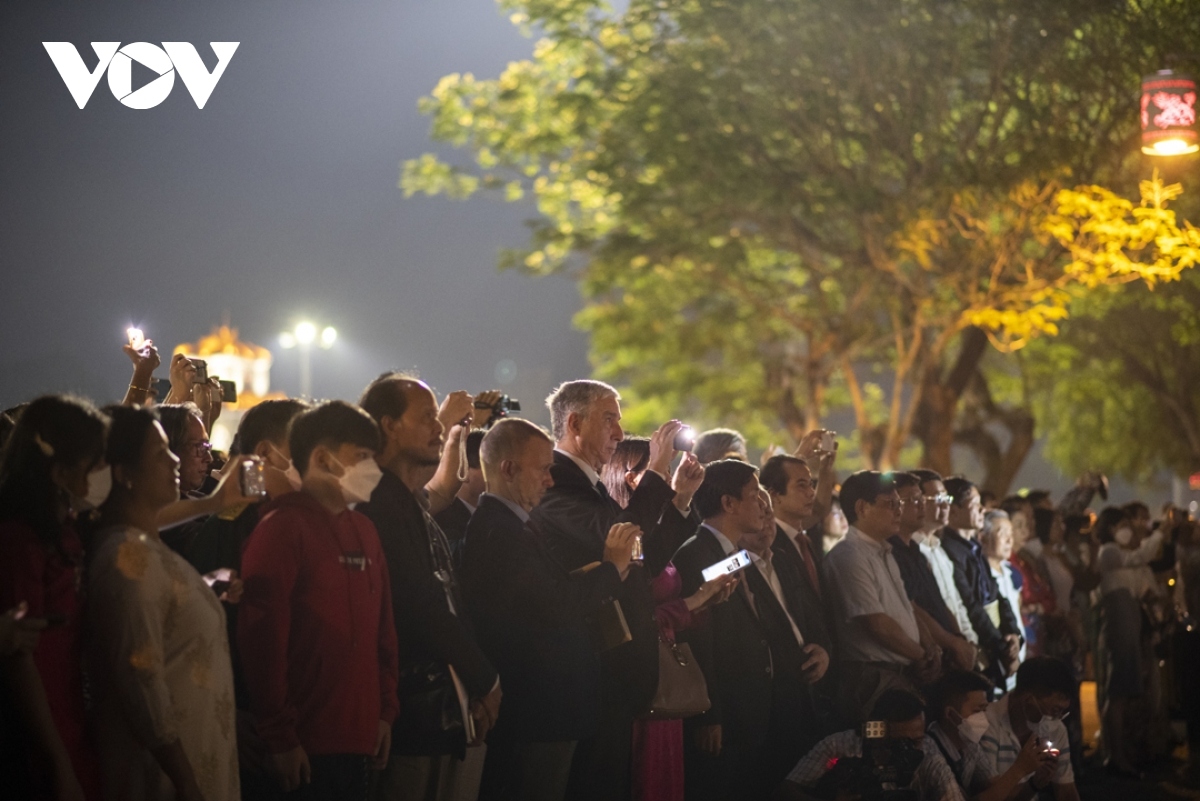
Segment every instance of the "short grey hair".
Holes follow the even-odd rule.
[[[546,405],[550,412],[554,439],[559,442],[565,437],[568,417],[572,413],[585,417],[594,403],[607,398],[620,399],[620,395],[616,389],[610,385],[599,381],[583,379],[565,382],[557,387],[546,399]]]
[[[543,428],[527,420],[515,417],[502,419],[496,422],[484,436],[480,445],[480,463],[484,470],[486,479],[489,468],[496,468],[506,459],[514,459],[529,440],[538,439],[553,443],[550,436]]]
[[[979,539],[982,541],[991,542],[1000,532],[1005,525],[1012,527],[1012,521],[1008,513],[1001,510],[989,510],[984,517],[984,524],[983,528],[979,533]]]

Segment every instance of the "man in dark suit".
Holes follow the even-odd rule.
[[[602,560],[607,532],[618,522],[632,522],[640,528],[645,559],[665,563],[671,547],[671,532],[682,526],[689,510],[678,509],[672,502],[676,495],[669,482],[675,434],[684,426],[678,421],[670,421],[652,435],[648,467],[624,510],[611,499],[598,475],[623,437],[619,396],[614,388],[601,382],[582,380],[564,383],[547,399],[556,444],[551,472],[554,483],[530,514],[558,562],[571,571]],[[637,565],[616,596],[633,639],[602,653],[601,721],[596,736],[580,742],[575,754],[569,793],[571,799],[622,799],[629,798],[633,719],[648,708],[658,682],[658,629],[653,617],[654,603],[647,574]]]
[[[983,526],[983,511],[978,488],[965,478],[951,477],[944,482],[951,499],[949,524],[940,534],[943,547],[954,564],[954,579],[973,627],[979,639],[979,647],[984,651],[985,673],[997,686],[1002,686],[1008,676],[1015,672],[1019,663],[1018,655],[1022,640],[1021,629],[1009,604],[1002,601],[996,581],[991,574],[990,567],[977,540],[977,533]],[[998,610],[999,627],[993,621],[992,610]]]
[[[690,643],[706,679],[711,706],[707,713],[685,720],[685,781],[689,798],[717,801],[760,798],[770,791],[764,783],[767,747],[771,723],[773,663],[769,627],[762,620],[743,578],[728,602],[711,609],[709,624],[680,633],[680,639]],[[756,468],[738,460],[723,460],[707,465],[705,478],[692,501],[704,523],[674,556],[673,562],[681,577],[683,597],[695,593],[704,581],[702,571],[734,554],[743,535],[760,532],[766,518],[766,506],[760,498]]]
[[[585,573],[571,574],[554,558],[529,514],[552,484],[553,444],[548,434],[528,421],[512,418],[499,421],[483,439],[482,460],[488,488],[470,521],[463,565],[463,583],[468,605],[480,631],[481,643],[498,668],[505,686],[504,714],[489,739],[480,799],[563,799],[577,741],[595,735],[600,715],[600,667],[583,618],[616,593],[628,575],[637,526],[628,522],[614,525],[606,536],[602,564]]]
[[[449,545],[443,532],[427,511],[424,486],[440,460],[444,428],[433,391],[421,381],[403,375],[385,375],[370,384],[359,404],[378,422],[385,444],[377,459],[384,473],[369,502],[356,508],[368,516],[378,529],[392,585],[393,614],[399,646],[402,689],[406,673],[432,661],[452,665],[464,685],[470,701],[470,711],[482,736],[497,718],[501,693],[499,675],[479,646],[458,587]],[[414,731],[413,705],[406,706],[401,692],[401,709],[393,733],[393,756],[379,781],[377,798],[381,801],[419,797],[445,799],[464,793],[473,796],[482,757],[478,749],[468,749],[467,761],[452,753],[429,754],[425,747],[404,733]]]
[[[484,479],[480,464],[480,444],[484,435],[483,430],[474,430],[467,435],[466,454],[468,466],[465,480],[450,505],[434,515],[434,519],[446,535],[456,567],[460,564],[463,547],[463,541],[468,523],[478,504],[480,496],[484,489]]]
[[[785,455],[778,455],[770,458],[761,471],[760,482],[770,495],[777,530],[772,549],[779,560],[779,569],[785,588],[796,608],[797,622],[806,642],[819,645],[828,653],[833,654],[820,576],[822,556],[805,534],[805,526],[813,511],[816,495],[816,485],[808,464],[801,458]]]

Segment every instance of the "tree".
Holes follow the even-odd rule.
[[[1143,485],[1165,469],[1182,476],[1200,471],[1200,273],[1190,270],[1176,274],[1171,263],[1162,263],[1152,268],[1168,278],[1165,284],[1137,282],[1084,293],[1071,304],[1071,318],[1064,326],[1062,336],[1031,346],[1024,360],[1047,443],[1047,455],[1063,469],[1074,472],[1098,468]],[[1105,242],[1120,241],[1149,250],[1151,237],[1159,238],[1159,248],[1178,258],[1195,261],[1199,254],[1200,232],[1188,225],[1179,230],[1165,204],[1179,195],[1180,186],[1145,186],[1142,206],[1134,207],[1097,193],[1076,198],[1079,203],[1099,205],[1091,210],[1093,235],[1100,232]],[[1128,274],[1128,267],[1119,257],[1121,251],[1093,251],[1088,258],[1103,258],[1112,271]]]
[[[448,75],[421,107],[433,117],[433,137],[470,152],[474,164],[450,165],[429,155],[405,165],[404,190],[465,196],[483,189],[501,190],[510,201],[534,194],[539,213],[528,249],[506,255],[504,263],[538,273],[577,268],[589,304],[577,321],[590,332],[596,369],[651,404],[741,426],[761,442],[782,428],[795,436],[817,424],[831,404],[850,403],[858,418],[861,450],[872,464],[894,465],[911,435],[922,440],[925,463],[948,471],[955,414],[992,341],[1009,348],[1053,329],[1070,296],[1053,290],[1069,260],[1062,244],[1039,227],[1061,180],[1098,180],[1126,173],[1138,122],[1121,87],[1135,85],[1144,59],[1179,47],[1200,25],[1183,3],[1003,2],[752,0],[635,0],[619,15],[593,0],[509,0],[516,23],[542,31],[532,60],[512,64],[496,81]]]

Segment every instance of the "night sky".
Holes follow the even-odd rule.
[[[340,330],[334,350],[313,353],[314,395],[355,399],[371,378],[389,368],[416,370],[440,392],[498,387],[523,400],[526,417],[548,424],[542,400],[559,381],[588,375],[587,340],[569,321],[580,306],[578,289],[568,277],[534,279],[496,269],[498,250],[523,244],[532,207],[484,197],[467,202],[404,195],[397,186],[401,162],[438,149],[416,104],[444,74],[463,71],[490,78],[533,50],[491,0],[263,0],[172,2],[6,0],[0,7],[0,230],[0,409],[47,391],[77,391],[104,403],[122,397],[131,367],[120,349],[128,325],[140,325],[167,360],[175,344],[196,340],[227,318],[250,341],[274,351],[273,389],[298,392],[298,356],[277,346],[278,333],[303,318]],[[216,62],[208,41],[241,42],[204,109],[199,111],[178,76],[170,96],[156,108],[135,111],[119,104],[102,78],[85,109],[78,109],[41,42],[70,41],[93,69],[92,41],[191,41],[210,70]],[[1071,483],[1033,454],[1018,483],[1066,488]],[[154,76],[134,65],[134,89]]]

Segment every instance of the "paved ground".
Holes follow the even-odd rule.
[[[1175,761],[1154,771],[1142,782],[1117,779],[1107,775],[1102,768],[1090,770],[1078,784],[1083,801],[1177,801],[1181,799],[1200,799],[1200,770],[1186,771],[1182,762]]]

